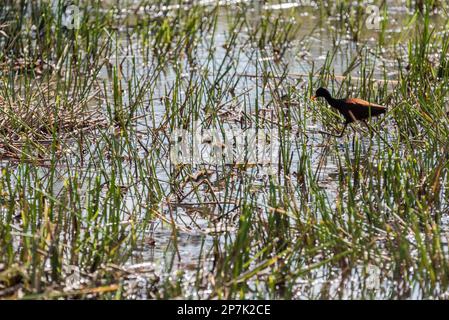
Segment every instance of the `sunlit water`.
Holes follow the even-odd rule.
[[[320,21],[316,2],[309,6],[294,2],[262,6],[258,6],[247,13],[256,23],[262,12],[269,10],[276,12],[297,8],[297,14],[293,17],[300,26],[299,31],[282,58],[282,63],[287,65],[288,75],[283,86],[286,90],[290,84],[297,89],[293,97],[299,108],[309,107],[306,102],[309,93],[305,91],[309,72],[319,70],[324,64],[329,53],[336,48],[332,62],[331,71],[337,76],[343,76],[362,46],[368,58],[367,65],[373,67],[373,79],[395,80],[398,75],[396,60],[399,48],[388,47],[388,39],[399,37],[402,30],[400,21],[409,15],[401,1],[393,1],[398,5],[390,7],[391,29],[386,32],[386,43],[380,52],[377,46],[378,30],[367,31],[357,43],[346,33],[329,33],[329,29],[337,29],[341,22],[336,17]],[[161,204],[159,209],[168,220],[155,218],[145,237],[145,241],[135,250],[127,265],[128,270],[138,270],[136,277],[129,280],[130,287],[146,287],[156,274],[160,279],[177,277],[179,271],[184,272],[184,277],[193,281],[198,267],[207,268],[213,263],[210,253],[215,243],[224,246],[224,237],[233,237],[236,225],[233,218],[220,225],[218,230],[211,227],[210,219],[223,214],[236,215],[233,211],[238,204],[227,206],[227,212],[221,212],[216,206],[195,204],[196,197],[187,197],[180,203]],[[360,292],[365,289],[367,272],[376,274],[377,270],[366,270],[367,266],[362,266],[343,276],[339,270],[330,270],[323,267],[315,270],[312,277],[298,280],[298,290],[296,298],[326,298],[322,292],[327,292],[329,298],[360,298]],[[255,46],[251,48],[246,45],[234,61],[235,73],[242,78],[236,90],[237,105],[248,101],[246,112],[251,113],[256,109],[254,102],[260,91],[261,81],[257,77],[257,64],[267,62],[275,64],[276,59],[269,50],[261,51]],[[316,132],[322,127],[319,121],[307,123],[308,145],[313,150],[312,169],[319,171],[319,180],[330,202],[334,201],[338,172],[337,165],[325,151],[328,138]],[[226,15],[239,8],[240,1],[230,1],[222,8],[213,45],[215,49],[214,58],[216,63],[209,65],[207,48],[211,39],[204,38],[195,62],[199,68],[209,68],[208,72],[214,73],[226,55],[225,45],[229,36]],[[131,37],[130,41],[123,39],[119,41],[120,50],[109,59],[123,61],[123,75],[144,76],[155,71],[146,62],[154,58],[135,55],[143,47],[138,38]],[[168,88],[172,88],[176,77],[174,70],[167,70],[157,83],[153,94],[155,115],[157,125],[164,119],[165,107],[160,100]],[[387,274],[380,278],[366,297],[379,298],[391,296],[389,281],[396,281]],[[252,184],[260,186],[259,199],[262,207],[267,198],[264,190],[268,176],[255,169],[247,169],[247,175],[253,177]],[[170,165],[170,160],[167,156],[165,166],[157,166],[158,178],[169,193],[167,169]],[[351,131],[350,136],[335,144],[336,152],[343,151],[343,143],[349,143],[355,134],[366,145],[370,138]],[[293,133],[291,137],[293,155],[291,172],[295,172],[301,152],[294,144],[296,137]],[[200,292],[188,281],[183,284],[192,297],[207,296],[208,287]],[[125,206],[130,209],[137,205],[135,194],[129,192],[124,198]],[[136,125],[144,130],[153,120],[150,115],[140,114],[141,118]],[[144,290],[133,291],[131,297],[146,298],[149,294]],[[173,238],[173,229],[168,221],[173,218],[177,227],[177,239]],[[149,135],[141,139],[150,150],[153,142]],[[248,35],[243,31],[238,37],[238,44],[248,40]],[[180,9],[178,5],[159,8],[163,12]],[[188,71],[192,66],[181,57],[179,63]],[[121,8],[119,15],[132,15],[134,11]],[[200,1],[201,5],[213,6],[217,1]],[[363,76],[356,69],[350,73],[356,79]],[[267,104],[273,98],[267,93],[263,100]],[[225,190],[219,190],[216,195],[224,197]],[[126,89],[123,97],[126,104],[128,98]],[[106,69],[102,77],[108,80]],[[385,148],[384,143],[380,141],[379,148]],[[141,157],[145,156],[145,151],[139,150]],[[137,14],[145,15],[145,9]],[[152,275],[146,278],[145,271]],[[133,171],[130,165],[127,170]]]

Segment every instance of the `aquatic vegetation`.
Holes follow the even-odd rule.
[[[0,298],[39,299],[76,298],[92,299],[237,298],[309,299],[348,298],[360,299],[447,298],[449,273],[448,229],[449,145],[447,4],[441,1],[375,1],[368,11],[365,1],[100,1],[4,1],[0,14]],[[358,97],[388,107],[388,113],[370,121],[370,128],[357,123],[340,138],[320,134],[320,130],[337,132],[343,118],[324,103],[309,100],[318,87],[328,87],[334,97]],[[262,159],[258,149],[262,141],[274,157]]]

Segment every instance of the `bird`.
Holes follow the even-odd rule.
[[[321,132],[337,137],[342,137],[346,129],[349,124],[359,120],[363,122],[368,126],[368,125],[364,120],[386,113],[387,107],[383,106],[360,99],[356,98],[336,99],[332,97],[330,93],[326,88],[321,87],[316,90],[316,94],[310,98],[314,101],[321,97],[325,99],[329,105],[338,110],[345,119],[344,127],[340,134],[336,135],[325,132]]]

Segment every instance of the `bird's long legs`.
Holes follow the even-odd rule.
[[[333,136],[339,138],[341,138],[343,135],[346,129],[350,122],[355,122],[357,120],[351,111],[349,109],[349,114],[352,120],[353,121],[349,121],[348,118],[346,121],[343,129],[339,135],[337,135],[330,133],[322,131],[319,132],[321,133]]]
[[[364,120],[362,120],[362,121],[371,133],[372,132],[373,132],[377,134],[380,138],[387,146],[391,148],[390,144],[383,138],[377,130],[370,125]]]
[[[319,130],[320,133],[329,135],[335,137],[339,138],[342,137],[349,123],[354,122],[358,121],[357,120],[354,115],[350,110],[349,112],[349,116],[351,117],[352,121],[347,120],[345,123],[344,127],[340,134],[338,135],[333,134],[328,132],[320,131]],[[372,132],[376,133],[380,138],[387,146],[391,148],[390,144],[380,135],[380,133],[371,126],[364,120],[361,120],[361,122],[363,122],[368,129],[371,134],[372,134]]]
[[[342,129],[341,133],[337,135],[335,134],[323,131],[319,131],[319,133],[329,135],[334,137],[341,138],[343,135],[346,129],[349,124],[349,122],[345,122],[344,128]]]

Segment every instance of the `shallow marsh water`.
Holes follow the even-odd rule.
[[[116,11],[105,5],[100,12],[112,12],[115,35],[100,39],[109,49],[94,81],[100,90],[92,105],[116,121],[81,143],[66,143],[66,152],[55,171],[40,166],[34,178],[44,175],[43,185],[51,185],[51,195],[63,202],[74,195],[67,191],[68,181],[77,181],[76,189],[83,205],[76,216],[82,221],[80,235],[69,227],[67,237],[78,237],[63,254],[60,269],[71,266],[85,276],[69,285],[74,291],[90,285],[93,278],[101,284],[118,284],[122,298],[291,298],[302,299],[325,298],[403,298],[446,297],[446,284],[435,280],[446,273],[435,276],[432,268],[413,261],[424,259],[419,236],[429,236],[424,230],[416,229],[419,224],[406,224],[407,214],[397,214],[405,204],[398,201],[401,196],[393,184],[416,186],[416,172],[437,167],[439,163],[438,152],[427,152],[421,168],[400,169],[403,162],[412,163],[411,139],[400,138],[398,119],[394,117],[371,121],[380,134],[369,134],[370,130],[357,123],[342,139],[333,139],[317,132],[322,129],[332,130],[336,117],[324,103],[312,103],[309,97],[319,85],[327,85],[338,96],[354,95],[385,104],[393,93],[402,89],[399,83],[409,63],[410,44],[419,25],[412,18],[417,13],[401,1],[388,1],[386,25],[377,30],[367,30],[363,23],[358,25],[345,13],[351,5],[326,9],[327,2],[312,2],[305,6],[299,2],[271,3],[199,1],[193,3],[157,5],[151,9],[139,8],[140,1],[125,2]],[[171,131],[180,126],[188,128],[197,119],[207,126],[268,127],[280,133],[281,156],[272,176],[257,165],[173,165],[169,156]],[[447,196],[444,187],[434,190],[440,200],[435,209],[440,218],[438,222],[441,255],[447,258]],[[93,271],[90,260],[96,246],[114,257],[102,259],[101,281],[88,273],[86,265]],[[16,181],[27,180],[29,167],[7,162],[3,166],[12,171]],[[444,39],[447,20],[440,13],[429,17],[440,39]],[[13,250],[20,251],[24,221],[16,221]],[[79,246],[85,254],[79,262],[72,250]],[[366,19],[365,3],[358,1],[362,13],[354,19]],[[429,58],[437,57],[441,50],[429,46]],[[93,225],[100,230],[93,241],[89,237]],[[45,269],[54,271],[52,260],[48,258]],[[445,187],[448,181],[443,173],[439,183]],[[110,236],[112,240],[103,247],[98,244]],[[119,115],[129,116],[124,128]],[[41,199],[35,188],[29,197]],[[289,102],[279,100],[285,93]],[[115,277],[111,269],[121,270]],[[389,233],[404,233],[404,238]]]

